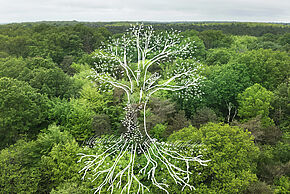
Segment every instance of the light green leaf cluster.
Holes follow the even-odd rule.
[[[264,118],[268,117],[270,108],[271,108],[271,104],[270,104],[273,98],[273,92],[269,91],[263,87],[259,84],[254,84],[254,85],[248,88],[242,93],[238,95],[239,109],[238,115],[243,118],[246,119],[252,118],[257,116],[260,115]]]
[[[253,139],[250,135],[250,133],[238,127],[233,127],[226,124],[218,124],[210,123],[203,126],[199,129],[191,126],[174,133],[167,139],[170,141],[180,140],[186,142],[194,143],[195,142],[200,144],[200,151],[202,151],[203,157],[211,159],[207,167],[202,170],[200,175],[196,175],[192,181],[199,184],[196,191],[198,193],[240,193],[251,183],[257,180],[255,173],[256,165],[255,161],[259,153],[259,149],[254,144]]]

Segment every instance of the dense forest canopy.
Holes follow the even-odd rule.
[[[212,161],[206,167],[193,165],[191,184],[196,187],[195,193],[288,193],[290,189],[290,146],[289,142],[290,110],[289,102],[290,98],[289,80],[290,62],[290,24],[219,22],[200,22],[154,23],[144,22],[145,26],[150,24],[159,33],[172,29],[178,30],[184,41],[189,41],[195,45],[195,51],[186,57],[178,58],[171,62],[151,66],[149,71],[165,75],[178,70],[174,63],[187,65],[198,63],[204,67],[198,74],[205,78],[200,83],[198,88],[188,88],[179,92],[160,91],[153,95],[148,105],[146,125],[151,136],[163,142],[188,141],[203,145],[196,147],[191,155],[196,155],[200,152]],[[91,154],[100,153],[97,149],[86,149],[82,146],[93,136],[118,135],[125,131],[121,123],[125,113],[126,97],[124,92],[91,79],[91,69],[102,60],[96,55],[112,39],[121,37],[133,22],[73,22],[47,22],[4,24],[0,27],[0,193],[90,193],[97,183],[81,179],[79,157],[77,153],[84,152]],[[168,175],[157,177],[172,186],[169,193],[180,193],[182,188],[174,184]],[[153,194],[161,191],[152,185],[143,177],[145,183]]]

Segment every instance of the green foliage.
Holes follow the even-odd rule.
[[[82,181],[80,176],[78,173],[80,166],[76,163],[77,157],[78,159],[77,153],[81,152],[81,149],[70,134],[67,132],[61,132],[59,127],[53,125],[43,132],[39,134],[38,138],[34,141],[19,140],[16,144],[11,146],[8,148],[1,150],[0,155],[0,191],[6,193],[47,193],[51,191],[51,189],[59,185],[63,185],[67,181],[72,181],[76,184],[80,185]]]
[[[99,114],[94,116],[92,124],[92,127],[95,133],[95,135],[99,136],[112,133],[112,129],[111,125],[110,118],[108,115],[104,114]]]
[[[270,90],[274,90],[278,85],[282,83],[288,79],[290,66],[290,56],[286,52],[274,51],[267,49],[261,49],[257,50],[254,50],[246,52],[242,54],[238,57],[237,62],[245,65],[245,71],[247,71],[250,77],[250,80],[254,83],[258,83],[264,87]]]
[[[286,83],[282,83],[275,89],[274,93],[274,97],[272,103],[271,101],[271,106],[272,106],[274,110],[271,112],[271,116],[274,120],[275,122],[281,129],[285,131],[289,131],[290,129],[290,106],[289,102],[290,96],[290,90],[288,80]]]
[[[81,181],[81,176],[77,173],[80,169],[80,167],[78,163],[77,162],[78,158],[77,154],[82,151],[81,150],[75,140],[70,141],[63,144],[56,144],[51,150],[47,156],[42,156],[41,161],[41,167],[44,169],[51,169],[46,173],[48,173],[50,178],[49,180],[51,183],[51,187],[55,187],[66,181],[79,182]]]
[[[5,52],[0,51],[0,58],[8,58],[9,56],[9,54]]]
[[[192,121],[193,126],[197,127],[198,128],[202,125],[207,123],[210,122],[217,122],[218,120],[218,118],[215,112],[211,109],[207,107],[202,107],[204,108],[199,108],[193,116]]]
[[[224,47],[230,47],[233,41],[232,37],[229,35],[224,34],[222,31],[216,30],[206,30],[208,31],[204,31],[199,34],[200,39],[203,41],[206,48],[207,49],[217,48]]]
[[[30,57],[32,58],[27,58],[25,59],[26,63],[26,65],[29,69],[33,70],[34,69],[40,68],[51,69],[57,68],[57,64],[54,63],[51,58],[34,57]]]
[[[290,33],[284,33],[283,35],[279,37],[279,40],[278,40],[281,45],[283,45],[290,44]]]
[[[29,46],[31,43],[31,39],[29,36],[25,35],[20,35],[12,37],[11,37],[0,35],[1,44],[0,45],[0,51],[8,53],[10,56],[23,57],[27,57],[29,53]]]
[[[269,144],[273,145],[277,143],[277,141],[279,141],[281,137],[281,130],[275,126],[272,122],[269,117],[264,118],[260,115],[243,122],[242,124],[235,122],[239,126],[250,131],[251,133],[255,138],[255,143],[260,144]]]
[[[66,31],[52,31],[48,30],[43,32],[39,34],[35,34],[32,45],[30,47],[30,51],[29,55],[32,56],[51,57],[55,63],[61,63],[65,55],[66,56],[71,55],[78,56],[82,53],[81,46],[82,46],[80,38],[76,35],[70,32]]]
[[[208,50],[207,58],[206,59],[205,63],[208,65],[218,65],[227,64],[231,59],[234,55],[235,53],[232,51],[228,49],[224,48],[218,48],[216,49],[212,49]]]
[[[21,77],[23,72],[28,71],[29,71],[26,66],[26,63],[24,59],[20,58],[5,58],[0,60],[0,77],[8,77],[17,79],[17,78]]]
[[[66,131],[60,131],[61,127],[57,127],[53,125],[39,135],[32,150],[26,151],[27,155],[35,159],[32,161],[39,161],[35,164],[39,169],[40,174],[41,172],[41,179],[38,184],[38,191],[47,193],[51,191],[51,189],[60,185],[68,180],[74,181],[79,185],[81,181],[79,174],[77,172],[80,167],[77,165],[76,161],[78,156],[76,154],[81,150],[71,134]]]
[[[187,141],[192,141],[192,139],[193,135],[197,135],[193,133],[196,131],[198,131],[197,128],[194,127],[190,125],[191,126],[182,129],[177,132],[175,132],[168,137],[168,141],[171,142],[182,141],[186,142]]]
[[[50,60],[52,59],[44,59],[40,57],[36,57],[34,58],[25,59],[21,58],[5,58],[0,61],[0,77],[7,77],[14,78],[19,80],[28,82],[32,87],[37,89],[37,91],[43,94],[47,94],[50,97],[55,97],[68,98],[76,95],[79,89],[79,87],[75,81],[67,75]]]
[[[36,149],[38,149],[38,153],[43,155],[47,155],[56,144],[64,144],[72,141],[73,138],[71,134],[66,131],[61,131],[60,127],[59,127],[55,125],[50,125],[48,128],[48,129],[43,130],[42,133],[40,133],[35,141],[36,145]]]
[[[80,88],[72,78],[71,78],[60,69],[59,68],[49,69],[43,68],[39,68],[31,71],[24,77],[21,79],[27,81],[31,86],[37,89],[40,93],[49,95],[47,96],[49,97],[53,97],[68,98],[76,96],[79,89]]]
[[[0,73],[0,77],[8,77],[17,79],[22,80],[27,76],[27,74],[36,69],[42,68],[47,69],[53,69],[57,67],[53,62],[51,59],[46,59],[39,57],[30,58],[24,59],[20,57],[20,58],[9,57],[0,60],[0,69],[1,67]]]
[[[208,78],[193,90],[186,90],[182,93],[159,92],[149,105],[147,125],[150,129],[149,133],[155,138],[163,140],[173,132],[168,140],[175,141],[181,140],[202,143],[190,151],[192,155],[204,154],[204,159],[211,159],[208,167],[201,167],[195,164],[190,165],[193,178],[192,184],[198,189],[194,191],[186,189],[182,191],[178,185],[172,187],[171,193],[289,193],[289,162],[290,158],[289,135],[289,70],[290,30],[289,25],[279,24],[239,23],[201,23],[154,23],[153,27],[161,31],[171,28],[181,31],[180,35],[186,38],[182,42],[195,42],[189,53],[177,61],[194,65],[194,58],[201,61],[207,67],[200,73]],[[0,25],[0,150],[0,193],[91,193],[94,185],[100,183],[104,177],[93,184],[88,181],[81,181],[79,172],[81,165],[75,162],[80,158],[75,154],[80,152],[100,153],[104,150],[93,149],[85,150],[79,147],[73,137],[80,142],[94,135],[99,135],[117,133],[122,131],[120,122],[123,116],[123,105],[124,92],[117,90],[112,91],[104,85],[93,86],[88,78],[91,68],[98,59],[92,58],[94,50],[99,49],[102,42],[106,42],[113,32],[115,37],[121,37],[130,24],[126,22],[112,23],[83,23],[73,22],[43,22]],[[229,114],[228,107],[230,103],[234,106],[230,116],[239,108],[237,120],[230,123],[251,131],[251,136],[240,128],[219,124],[205,124],[222,120]],[[163,75],[177,68],[168,63],[151,66],[150,72],[156,71]],[[160,172],[157,181],[166,180],[168,184],[175,184],[162,169],[166,166],[160,165],[156,170]],[[161,193],[144,176],[142,180],[150,189],[152,193]],[[136,162],[141,164],[146,163],[146,157],[139,156]],[[128,154],[120,163],[125,166],[130,159]],[[251,137],[260,148],[260,153],[252,142]],[[111,165],[113,160],[109,157],[106,165]],[[180,129],[189,125],[189,118],[194,126]],[[52,125],[45,129],[52,122],[60,126]],[[134,187],[133,192],[137,192],[138,188]]]
[[[199,84],[189,87],[185,89],[173,92],[164,93],[164,98],[171,98],[180,110],[184,110],[187,118],[190,118],[196,109],[201,103],[203,93],[204,93],[203,89],[205,82],[204,74],[205,69],[204,66],[200,66],[196,74],[199,78]],[[185,60],[181,59],[176,60],[177,65],[178,64],[182,64],[181,68],[195,68],[199,66],[199,62],[194,61],[196,60],[189,59]],[[178,71],[178,67],[169,63],[164,69],[163,67],[163,74],[168,76],[168,74],[174,74],[174,72]]]
[[[103,91],[99,88],[102,86],[96,86],[90,83],[85,83],[82,88],[80,92],[80,97],[85,100],[90,104],[90,108],[97,114],[94,118],[93,124],[93,128],[95,129],[96,134],[100,134],[98,132],[103,131],[100,129],[96,128],[97,126],[95,125],[97,121],[103,123],[101,122],[107,123],[106,126],[110,126],[112,127],[106,129],[105,130],[103,125],[102,128],[107,132],[111,133],[110,128],[114,131],[118,131],[120,127],[120,122],[122,118],[123,109],[123,105],[121,104],[122,100],[123,93],[118,90],[111,91],[111,90],[107,91]],[[98,114],[100,116],[102,116],[97,118]],[[100,121],[100,118],[104,118],[102,119]]]
[[[60,64],[66,56],[74,56],[79,57],[85,52],[90,53],[99,46],[101,42],[106,40],[110,34],[107,29],[101,28],[93,28],[80,24],[72,26],[56,26],[44,24],[38,24],[26,26],[21,24],[15,25],[1,26],[0,33],[0,52],[8,53],[10,56],[23,57],[33,57],[38,56],[46,58],[48,57],[52,58],[54,62]]]
[[[71,56],[64,56],[63,60],[62,61],[59,66],[63,71],[64,72],[69,75],[71,76],[74,75],[75,71],[75,69],[71,66],[74,60],[74,57],[70,55]]]
[[[93,110],[99,113],[106,112],[104,113],[109,112],[105,109],[109,109],[107,105],[113,101],[113,100],[111,92],[103,93],[99,92],[97,87],[95,87],[91,84],[87,84],[83,86],[81,91],[80,92],[80,97],[83,99],[87,100],[90,104]]]
[[[38,184],[40,179],[40,175],[37,168],[30,168],[26,166],[25,167],[24,158],[27,159],[27,154],[26,150],[29,145],[27,142],[21,140],[14,145],[8,148],[1,150],[0,155],[0,192],[3,193],[28,193],[26,192],[32,193],[36,193],[38,188]]]
[[[283,51],[289,52],[290,45],[289,36],[290,33],[280,34],[278,35],[270,33],[267,33],[260,37],[259,37],[255,43],[251,45],[251,48],[257,50],[261,48],[263,49],[267,49]]]
[[[269,41],[273,42],[277,41],[278,36],[274,34],[270,33],[265,33],[267,34],[263,34],[260,38],[261,39],[264,41]]]
[[[205,46],[203,42],[199,37],[195,35],[196,36],[190,36],[187,41],[194,42],[194,44],[193,44],[195,48],[195,49],[194,53],[191,53],[191,57],[189,58],[193,58],[193,57],[197,59],[198,60],[204,61],[206,57],[206,53]]]
[[[280,37],[278,41],[280,42],[278,43],[282,46],[282,50],[288,52],[290,51],[290,33],[286,33],[284,34]]]
[[[234,49],[234,51],[239,53],[247,51],[253,49],[253,47],[256,43],[258,39],[256,38],[258,37],[250,36],[233,36],[234,41],[231,47],[231,49]]]
[[[62,183],[50,192],[50,194],[90,194],[92,191],[84,186],[84,184],[78,184],[74,182],[66,182]]]
[[[159,140],[160,140],[164,139],[162,138],[164,134],[165,130],[166,132],[167,125],[160,124],[156,124],[149,132],[150,136]]]
[[[280,177],[281,178],[275,180],[274,185],[275,183],[274,189],[275,187],[274,193],[277,194],[285,194],[289,193],[290,187],[290,178],[285,176],[284,176]]]
[[[57,98],[52,101],[51,102],[50,106],[49,115],[50,120],[54,121],[58,124],[62,126],[72,134],[78,141],[82,141],[94,135],[94,132],[92,128],[92,123],[93,117],[95,113],[92,109],[89,102],[87,100],[83,99],[71,99],[69,102],[65,100],[62,100]]]
[[[257,193],[266,194],[273,194],[273,191],[269,185],[268,185],[264,182],[256,181],[258,182],[255,182],[251,184],[250,185],[247,189],[247,190],[243,192],[246,194],[259,194]]]
[[[225,116],[227,113],[227,104],[231,103],[235,106],[237,106],[237,95],[242,92],[248,87],[252,85],[250,79],[249,73],[245,69],[245,65],[233,63],[229,63],[221,66],[210,67],[207,77],[208,78],[205,82],[204,85],[201,89],[205,93],[203,96],[202,101],[206,106],[223,113]]]
[[[275,51],[278,50],[282,50],[282,47],[278,44],[274,42],[268,41],[266,41],[258,40],[257,43],[252,46],[251,49],[257,50],[260,49],[270,49]]]
[[[259,149],[253,144],[253,139],[250,135],[250,133],[238,127],[232,127],[228,125],[209,123],[209,124],[202,126],[199,130],[191,126],[174,133],[167,139],[170,141],[176,141],[176,140],[196,142],[201,144],[200,153],[206,159],[211,159],[207,167],[203,168],[201,174],[194,177],[194,184],[198,183],[196,193],[239,193],[246,189],[251,183],[258,179],[254,173],[256,166],[255,162],[259,153]],[[201,169],[195,169],[196,171]]]
[[[258,176],[260,180],[267,182],[269,184],[271,184],[282,176],[289,176],[289,164],[290,156],[289,151],[290,153],[289,140],[289,135],[290,134],[286,133],[282,135],[282,140],[277,143],[277,144],[272,146],[268,145],[261,146],[262,151],[259,156],[258,161],[257,176]]]
[[[186,38],[193,37],[198,35],[198,31],[194,30],[185,30],[185,31],[180,33],[182,36]]]
[[[98,47],[96,46],[100,46],[102,41],[105,41],[110,35],[110,33],[106,30],[108,29],[100,28],[94,29],[90,27],[86,26],[82,24],[78,24],[73,27],[74,31],[76,31],[81,40],[82,44],[82,50],[88,53],[90,53]]]
[[[270,104],[273,98],[273,92],[269,91],[260,85],[258,84],[254,84],[254,85],[248,88],[242,93],[238,95],[239,108],[238,115],[244,119],[248,119],[261,115],[263,119],[265,119],[265,124],[268,122],[272,122],[270,121],[266,121],[269,119],[266,119],[268,117],[271,106]]]
[[[83,84],[83,86],[80,92],[80,98],[72,99],[68,100],[56,98],[51,101],[50,106],[49,117],[51,120],[64,127],[75,137],[77,141],[82,141],[95,135],[95,134],[110,133],[118,130],[119,125],[121,118],[121,114],[123,111],[122,106],[114,104],[114,98],[111,92],[104,92],[102,93],[87,80]],[[109,127],[111,128],[104,128],[105,126],[97,125],[102,123]],[[104,115],[101,118],[100,115]],[[109,130],[112,129],[113,131]]]
[[[276,145],[274,149],[274,157],[277,161],[281,161],[282,163],[286,163],[290,161],[290,134],[289,132],[285,132],[282,137],[281,141],[279,141]]]
[[[0,143],[0,147],[2,148],[7,145],[14,143],[23,135],[27,135],[30,139],[31,138],[38,134],[41,128],[46,126],[47,110],[47,98],[38,93],[35,89],[28,85],[27,83],[13,79],[3,77],[5,78],[0,78]]]

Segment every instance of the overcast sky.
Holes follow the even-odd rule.
[[[0,0],[0,23],[39,21],[70,21],[74,20],[81,21],[247,21],[270,22],[290,22],[290,0]]]

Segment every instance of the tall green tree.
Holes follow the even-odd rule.
[[[38,189],[38,185],[40,181],[40,174],[37,168],[35,167],[28,166],[27,161],[29,162],[33,160],[26,157],[32,153],[27,152],[27,150],[33,144],[29,144],[25,141],[21,140],[16,143],[16,144],[9,147],[0,151],[0,193],[9,193],[13,194],[22,193],[36,193]]]
[[[59,68],[48,69],[44,68],[37,68],[30,71],[25,75],[23,75],[21,79],[28,82],[32,87],[37,89],[39,93],[45,94],[49,97],[56,97],[65,98],[76,97],[80,88],[80,86],[74,79],[70,77],[66,74]]]
[[[211,67],[207,73],[208,75],[203,87],[201,88],[205,93],[202,97],[202,101],[206,106],[211,108],[218,112],[221,112],[224,116],[228,115],[228,106],[231,102],[235,108],[238,105],[237,100],[237,95],[242,92],[248,87],[252,85],[250,78],[249,72],[246,72],[245,65],[236,63],[230,63],[220,66]]]
[[[259,84],[254,84],[254,85],[248,88],[242,93],[238,95],[239,109],[238,114],[241,118],[245,119],[249,119],[255,117],[259,115],[263,118],[267,118],[269,116],[269,112],[271,107],[271,102],[273,98],[273,92],[269,91],[263,87]]]
[[[22,76],[24,72],[29,72],[29,70],[26,66],[26,61],[22,58],[16,58],[10,57],[8,58],[0,59],[0,77],[8,77],[17,79],[21,77]]]
[[[200,185],[196,187],[196,193],[241,193],[253,182],[257,181],[257,178],[255,174],[256,164],[255,160],[256,160],[260,150],[254,144],[253,139],[250,135],[250,133],[239,127],[233,127],[228,125],[210,123],[203,126],[199,129],[191,126],[174,133],[167,139],[170,141],[176,141],[196,143],[199,145],[190,149],[189,154],[203,155],[203,157],[212,159],[211,160],[206,168],[195,166],[193,177],[195,175],[194,182]]]
[[[36,136],[42,128],[46,127],[47,121],[46,122],[47,114],[47,98],[39,93],[27,83],[10,78],[2,77],[4,78],[0,78],[0,132],[0,147],[2,148],[8,145],[16,142],[21,136],[26,135],[30,138]]]
[[[246,52],[242,54],[237,58],[237,62],[245,65],[245,69],[249,74],[250,78],[253,83],[258,83],[264,87],[270,90],[274,90],[277,86],[285,81],[289,77],[290,65],[290,56],[286,52],[274,51],[267,49],[260,49],[258,50],[254,50]]]
[[[82,150],[71,135],[66,131],[61,132],[61,128],[51,124],[46,130],[39,134],[36,140],[29,141],[25,140],[18,140],[15,144],[0,151],[0,193],[49,193],[52,189],[62,185],[69,181],[73,184],[81,185],[88,191],[92,188],[86,187],[89,185],[80,179],[82,178],[78,172],[79,168],[77,161],[77,153]]]

